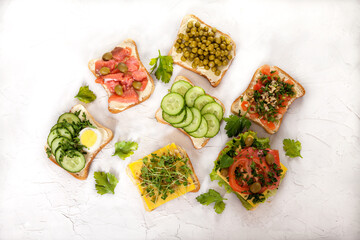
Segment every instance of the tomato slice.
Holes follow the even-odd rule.
[[[241,104],[241,109],[242,107],[243,111],[247,111],[247,110],[249,106],[249,102],[247,101],[243,101]]]
[[[258,91],[259,90],[261,89],[261,84],[258,83],[254,85],[253,90],[257,91],[256,90]]]
[[[265,75],[270,75],[270,66],[269,65],[265,65],[261,68],[261,72]]]
[[[264,119],[260,119],[260,120],[262,123],[263,124],[269,128],[269,129],[273,130],[277,127],[276,126],[273,122],[268,121]]]
[[[250,161],[245,157],[240,157],[236,159],[235,159],[234,163],[229,167],[229,183],[233,190],[242,193],[247,193],[248,195],[250,188],[245,181],[237,179],[236,176],[236,170],[238,169],[247,173],[247,177],[250,172],[251,174]]]

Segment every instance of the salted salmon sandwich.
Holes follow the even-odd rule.
[[[133,40],[127,39],[118,45],[112,50],[103,54],[102,58],[94,59],[89,62],[88,66],[91,71],[97,78],[94,82],[101,84],[104,88],[109,96],[108,103],[108,110],[112,113],[119,113],[148,99],[154,91],[154,84],[153,80],[141,61],[138,52],[136,44]]]

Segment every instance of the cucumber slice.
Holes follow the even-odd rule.
[[[191,88],[192,88],[192,86],[189,82],[182,80],[180,80],[176,82],[172,85],[171,90],[171,92],[179,93],[180,95],[184,96],[187,91]]]
[[[51,131],[58,128],[63,127],[64,127],[68,130],[69,130],[72,136],[74,137],[75,135],[75,131],[71,124],[70,124],[63,122],[62,123],[58,123],[54,125],[51,129]]]
[[[173,115],[172,116],[180,114],[183,109],[185,105],[185,103],[184,99],[180,94],[176,93],[168,93],[162,100],[161,105],[161,109],[166,113],[169,115]]]
[[[185,108],[186,112],[186,117],[183,121],[179,123],[173,124],[171,125],[177,128],[180,128],[188,126],[192,121],[193,119],[193,114],[191,110],[189,110],[191,109],[187,107]]]
[[[53,130],[49,133],[47,141],[48,145],[51,146],[52,141],[57,137],[62,136],[60,137],[64,137],[70,140],[72,139],[72,135],[71,134],[66,128],[61,127]]]
[[[60,164],[62,158],[65,154],[65,152],[60,146],[55,152],[55,157],[56,161]]]
[[[69,140],[68,139],[64,137],[59,136],[53,140],[51,144],[51,149],[53,154],[55,154],[56,150],[63,144],[69,142]]]
[[[58,123],[66,122],[71,124],[74,123],[76,123],[74,124],[81,122],[81,119],[80,121],[79,117],[72,113],[65,113],[63,114],[59,117],[57,124]]]
[[[203,115],[203,119],[204,117],[207,122],[208,128],[208,130],[206,134],[205,137],[210,138],[216,136],[220,129],[220,123],[216,116],[213,114],[210,113]]]
[[[205,137],[205,136],[208,131],[208,126],[207,122],[203,116],[201,119],[201,123],[199,127],[196,131],[189,133],[189,135],[196,138],[200,138]]]
[[[60,163],[63,168],[68,171],[73,173],[80,172],[85,166],[86,161],[84,155],[78,151],[74,150],[68,150],[62,158]]]
[[[199,127],[201,123],[201,114],[199,110],[193,107],[190,109],[193,115],[193,119],[191,123],[187,126],[183,128],[187,133],[193,132],[196,131]]]
[[[201,88],[197,86],[194,86],[186,92],[185,97],[186,105],[189,107],[193,107],[196,99],[198,97],[205,94],[205,91]]]
[[[182,122],[186,117],[186,109],[183,109],[183,110],[180,114],[175,116],[169,115],[163,111],[162,114],[163,119],[169,123],[172,124],[174,124]]]
[[[209,103],[204,106],[201,111],[201,114],[204,115],[208,113],[214,114],[220,122],[222,120],[223,116],[223,109],[221,105],[216,102],[211,102],[213,103]]]
[[[204,106],[209,103],[214,102],[216,101],[210,96],[208,95],[202,95],[197,98],[196,99],[194,103],[194,107],[195,107],[201,111]]]

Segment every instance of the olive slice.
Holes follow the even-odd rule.
[[[132,84],[133,87],[137,90],[141,89],[142,85],[142,83],[138,81],[134,81]]]
[[[269,153],[268,153],[265,158],[267,164],[270,166],[273,164],[274,164],[275,160],[273,154]]]
[[[123,73],[127,73],[128,72],[128,68],[126,64],[122,62],[118,64],[117,67],[118,70]]]
[[[110,69],[107,67],[102,67],[99,72],[100,72],[101,75],[106,75],[110,73]]]
[[[123,95],[123,89],[121,85],[116,85],[114,89],[116,94],[120,96]]]
[[[261,184],[258,182],[256,182],[251,185],[250,186],[250,191],[253,193],[258,193],[261,189]]]
[[[113,57],[113,56],[111,52],[109,52],[105,53],[102,57],[102,58],[104,61],[108,61],[112,59]]]

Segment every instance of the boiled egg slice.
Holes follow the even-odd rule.
[[[89,153],[91,153],[97,150],[100,146],[100,144],[102,140],[102,135],[98,129],[91,128],[87,127],[87,128],[82,129],[79,134],[80,143],[85,146],[84,150]]]

